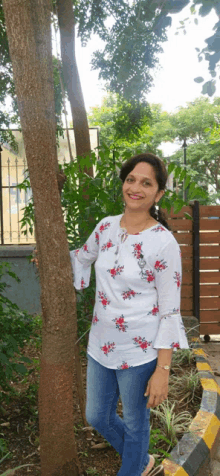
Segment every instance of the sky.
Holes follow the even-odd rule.
[[[205,39],[213,35],[213,28],[218,19],[214,9],[205,17],[198,17],[198,26],[194,22],[195,15],[191,15],[190,10],[190,6],[186,6],[180,13],[172,15],[172,26],[167,29],[168,41],[162,44],[163,52],[158,56],[159,60],[159,66],[151,72],[154,79],[154,84],[145,98],[151,103],[161,103],[162,109],[168,112],[175,112],[179,106],[186,106],[188,102],[192,101],[201,95],[202,85],[193,81],[195,77],[202,76],[205,80],[209,80],[208,66],[208,62],[204,60],[199,63],[195,47],[202,49],[206,46]],[[79,38],[76,39],[76,56],[87,113],[94,106],[101,106],[102,97],[106,94],[103,88],[105,83],[98,79],[98,71],[93,71],[90,64],[93,51],[102,48],[103,43],[95,34],[88,43],[86,47],[82,47]],[[181,21],[188,17],[190,18],[190,23],[186,21],[186,35],[184,35],[182,30],[177,30]],[[168,154],[173,152],[177,146],[173,145],[165,144],[164,154]],[[220,96],[220,82],[218,81],[215,96]],[[70,109],[68,106],[68,117],[71,121],[70,113]],[[178,35],[174,34],[179,31]]]
[[[205,78],[209,79],[208,68],[208,63],[204,60],[199,63],[195,48],[197,47],[201,49],[206,46],[205,39],[213,34],[213,26],[219,20],[213,8],[210,14],[205,17],[199,17],[198,25],[194,24],[194,15],[190,15],[190,7],[186,6],[179,14],[172,15],[172,26],[167,31],[168,41],[162,44],[164,52],[158,55],[161,70],[153,71],[154,83],[151,92],[147,96],[148,102],[160,102],[165,110],[170,111],[174,111],[177,106],[185,105],[187,101],[191,101],[201,93],[201,84],[195,83],[194,78],[201,75]],[[101,99],[104,94],[102,88],[104,85],[98,78],[98,71],[92,71],[90,63],[93,51],[99,49],[103,43],[95,34],[88,43],[86,47],[81,47],[79,38],[76,39],[76,57],[83,90],[86,108],[88,112],[90,107],[101,105]],[[180,30],[179,35],[174,35],[181,21],[189,16],[192,23],[186,23],[186,35]],[[220,84],[218,84],[218,90],[217,95],[220,95]]]

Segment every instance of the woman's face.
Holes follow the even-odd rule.
[[[127,207],[131,209],[140,210],[149,210],[154,203],[160,200],[160,199],[165,192],[163,190],[158,193],[158,184],[156,180],[153,166],[145,162],[139,162],[134,168],[127,176],[125,180],[122,188],[124,200]],[[131,196],[137,195],[139,199],[132,199]]]

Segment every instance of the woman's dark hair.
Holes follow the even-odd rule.
[[[128,174],[134,169],[134,168],[138,163],[143,162],[149,163],[153,167],[155,172],[155,176],[159,187],[158,191],[165,190],[166,188],[166,184],[168,177],[168,173],[165,165],[163,161],[157,156],[151,153],[146,152],[132,157],[123,164],[120,171],[119,177],[123,184]],[[166,228],[171,231],[172,231],[166,220],[166,216],[164,212],[158,209],[158,217],[157,217],[155,205],[152,205],[149,211],[151,216],[162,224]]]

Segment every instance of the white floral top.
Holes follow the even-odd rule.
[[[115,216],[109,216],[103,219],[98,223],[82,248],[70,251],[71,262],[74,276],[74,286],[78,290],[88,287],[90,282],[91,264],[95,261],[96,287],[95,301],[87,351],[89,355],[105,367],[116,369],[123,369],[144,364],[157,358],[158,349],[181,348],[189,348],[180,311],[181,281],[182,276],[181,251],[178,243],[171,232],[159,223],[135,235],[128,235],[123,243],[123,230],[120,226],[120,221],[123,214]]]

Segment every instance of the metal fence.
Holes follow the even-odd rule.
[[[18,139],[18,154],[15,153],[11,147],[7,144],[0,145],[0,245],[9,245],[36,244],[35,230],[33,226],[33,235],[29,231],[29,226],[21,227],[21,220],[24,214],[24,209],[28,204],[32,196],[32,189],[22,190],[17,189],[17,185],[23,182],[28,175],[28,169],[22,136],[19,130],[12,130],[16,140]],[[70,161],[67,137],[63,137],[60,141],[60,147],[58,151],[58,162],[64,164]],[[99,144],[99,137],[98,132],[99,128],[93,126],[90,130],[91,147],[94,151]],[[71,141],[72,156],[76,155],[75,150],[74,135],[73,128],[68,128]],[[64,128],[64,135],[67,133]]]
[[[21,232],[21,226],[20,221],[24,212],[21,210],[26,206],[32,195],[32,191],[30,187],[27,191],[16,188],[27,176],[27,163],[25,158],[19,158],[15,157],[15,159],[8,157],[5,166],[2,162],[2,146],[0,149],[0,204],[1,226],[1,245],[8,244],[16,244],[35,243],[35,236],[29,234],[28,227],[26,224],[26,235]]]

